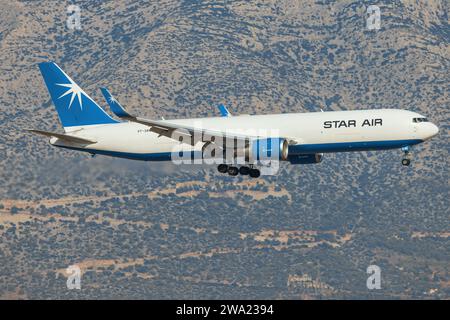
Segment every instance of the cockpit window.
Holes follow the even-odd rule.
[[[423,118],[413,118],[413,122],[416,123],[424,122],[428,122],[428,119],[426,118],[421,117]]]

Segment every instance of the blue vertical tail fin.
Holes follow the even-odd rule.
[[[63,127],[67,132],[67,128],[92,125],[107,124],[117,123],[118,121],[112,118],[91,98],[54,62],[39,63],[39,67],[50,95],[55,106],[60,120]]]

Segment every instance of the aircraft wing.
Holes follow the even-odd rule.
[[[113,103],[112,109],[115,115],[122,119],[142,124],[148,126],[151,131],[163,136],[173,139],[174,137],[174,132],[176,132],[176,137],[184,136],[184,137],[189,138],[188,142],[193,145],[200,141],[205,142],[214,142],[217,136],[225,140],[227,139],[240,141],[246,143],[251,140],[260,138],[256,136],[240,135],[233,134],[228,136],[226,132],[216,131],[209,129],[201,128],[182,124],[175,123],[165,120],[155,120],[138,117],[130,114],[118,103]],[[296,144],[295,139],[286,138],[290,144]],[[105,93],[105,97],[108,99],[108,94],[107,90],[101,90]]]
[[[246,135],[230,134],[225,132],[212,130],[174,123],[166,120],[162,121],[146,119],[129,115],[124,119],[149,126],[151,131],[170,138],[173,138],[173,133],[176,131],[178,137],[182,135],[191,139],[187,141],[192,145],[195,145],[198,141],[207,142],[215,142],[216,137],[220,137],[224,140],[234,140],[239,143],[240,142],[246,144],[251,140],[259,139],[262,137]],[[277,137],[280,138],[284,138],[288,141],[289,145],[297,144],[297,140],[295,138],[285,137]]]
[[[215,139],[210,137],[223,137],[223,140],[227,138],[224,132],[222,132],[199,128],[191,126],[176,124],[166,120],[154,120],[138,117],[130,114],[118,103],[111,103],[110,105],[115,115],[122,119],[142,124],[148,126],[150,130],[162,136],[173,138],[173,133],[177,130],[177,136],[183,136],[189,138],[190,144],[194,145],[199,141],[207,142]],[[233,135],[232,139],[243,139],[241,140],[252,138],[247,136],[237,136]],[[110,101],[109,97],[111,96],[107,90],[103,89],[106,98]]]
[[[107,88],[102,87],[101,90],[107,102],[110,107],[112,112],[118,117],[122,119],[143,124],[149,126],[150,126],[150,130],[163,136],[171,137],[174,130],[166,126],[161,127],[161,125],[158,125],[156,121],[142,119],[134,116],[130,115],[118,101],[112,95]]]
[[[248,141],[248,140],[253,138],[255,139],[258,137],[254,137],[242,135],[235,135],[229,136],[224,132],[190,126],[186,125],[182,125],[165,120],[164,121],[147,119],[139,117],[129,115],[127,116],[121,117],[130,121],[139,123],[144,125],[149,126],[150,130],[162,136],[165,136],[170,138],[174,137],[174,132],[176,132],[176,136],[183,136],[189,138],[190,144],[195,145],[199,141],[207,142],[209,141],[213,142],[215,139],[215,137],[221,137],[224,139],[231,139]]]

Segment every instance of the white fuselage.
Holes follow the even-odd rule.
[[[279,137],[288,139],[293,142],[289,147],[289,154],[311,154],[316,153],[373,150],[400,148],[420,143],[432,137],[437,134],[438,128],[430,122],[413,123],[413,119],[422,116],[414,112],[394,109],[379,109],[373,110],[343,111],[300,113],[222,117],[170,120],[170,123],[180,124],[232,134],[265,137]],[[64,143],[56,138],[50,139],[53,145],[96,153],[140,160],[170,160],[170,154],[180,143],[170,138],[161,136],[149,130],[148,126],[132,122],[123,122],[115,124],[95,125],[80,127],[66,127],[68,134],[79,137],[97,141],[87,146],[80,146]],[[183,144],[183,150],[200,151],[204,143],[200,142],[194,146]]]

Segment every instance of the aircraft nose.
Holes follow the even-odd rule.
[[[433,137],[437,135],[439,131],[439,127],[436,125],[432,123],[431,126],[430,133],[432,138]]]

